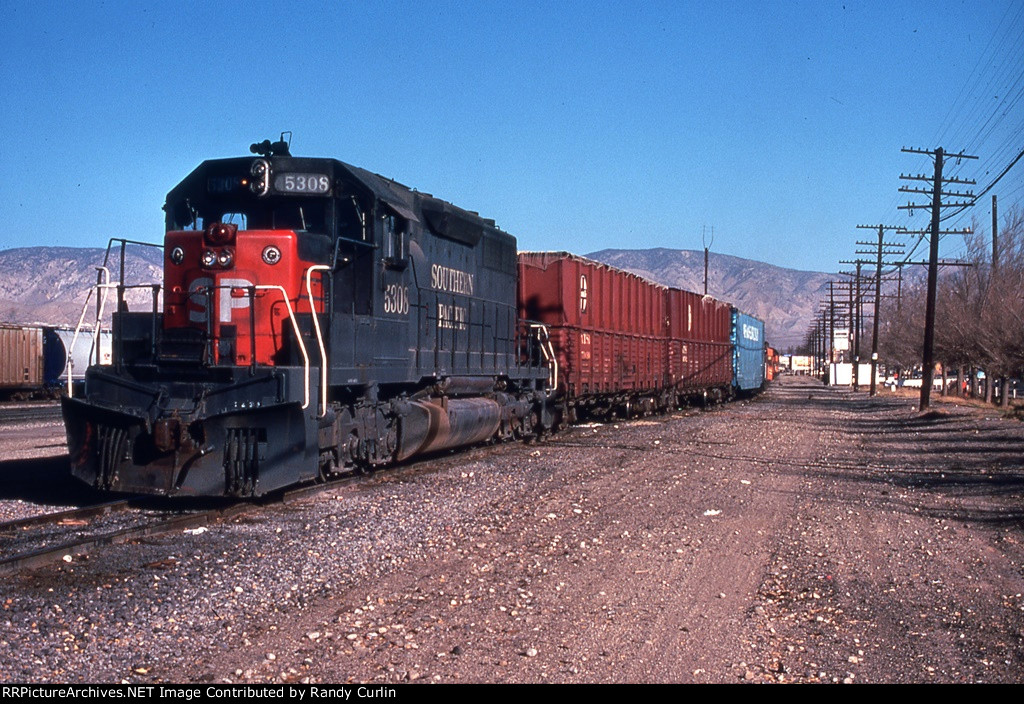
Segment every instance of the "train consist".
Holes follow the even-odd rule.
[[[0,398],[19,400],[43,396],[53,396],[70,384],[80,387],[84,381],[86,369],[94,363],[107,364],[111,362],[111,335],[109,331],[101,331],[98,335],[92,330],[79,330],[77,335],[71,327],[2,323],[0,327]]]
[[[284,141],[252,145],[255,156],[205,161],[167,195],[164,283],[145,285],[155,297],[149,311],[127,311],[121,281],[113,324],[113,365],[88,369],[84,396],[62,399],[72,474],[99,489],[156,494],[257,496],[289,485],[394,462],[457,446],[545,434],[578,417],[649,412],[692,400],[722,399],[761,388],[764,382],[764,324],[710,298],[657,285],[631,274],[565,253],[517,253],[515,239],[481,216],[367,171],[332,159],[292,157]]]
[[[524,319],[541,322],[549,332],[560,377],[556,392],[569,422],[583,417],[598,418],[663,411],[685,404],[715,402],[761,389],[765,381],[763,323],[713,298],[656,284],[639,276],[565,252],[523,252],[519,254],[519,310]]]

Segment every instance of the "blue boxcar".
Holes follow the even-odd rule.
[[[733,384],[737,393],[747,393],[760,390],[765,382],[765,351],[766,347],[763,321],[741,312],[733,308],[731,340],[733,347]]]

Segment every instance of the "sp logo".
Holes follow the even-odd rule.
[[[214,308],[217,312],[217,320],[222,323],[231,323],[233,309],[250,307],[250,299],[246,289],[254,285],[251,281],[239,278],[221,278],[218,283],[209,277],[199,277],[191,282],[189,286],[189,322],[206,323],[209,319],[209,307],[211,302],[215,302]],[[239,289],[243,289],[244,295],[237,295]]]

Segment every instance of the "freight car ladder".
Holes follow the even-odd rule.
[[[549,332],[546,325],[537,323],[531,323],[530,328],[536,340],[539,348],[544,359],[547,364],[549,372],[548,376],[549,392],[557,391],[559,369],[557,359],[550,338]]]

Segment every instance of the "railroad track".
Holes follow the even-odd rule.
[[[193,520],[210,521],[210,513],[195,511],[184,513],[177,511],[169,517],[156,510],[143,508],[137,500],[123,499],[59,512],[39,515],[0,524],[0,573],[33,567],[64,558],[80,556],[99,546],[121,543],[158,532],[164,532],[180,526],[183,530]]]
[[[11,425],[19,423],[61,421],[61,415],[60,404],[50,402],[35,403],[0,403],[0,425]]]
[[[154,508],[155,503],[170,505],[167,501],[154,502],[151,497],[122,499],[59,512],[38,515],[0,523],[0,574],[8,574],[63,560],[72,560],[105,546],[129,543],[148,536],[206,526],[272,505],[290,502],[327,490],[332,490],[366,477],[351,476],[328,483],[303,486],[258,502],[237,502],[206,509]]]
[[[209,509],[192,509],[176,507],[176,498],[132,497],[0,523],[0,574],[8,574],[90,554],[105,546],[129,543],[148,536],[206,526],[259,510],[354,485],[407,480],[431,471],[445,471],[473,456],[484,457],[517,447],[519,443],[499,443],[466,450],[453,457],[449,451],[423,457],[381,472],[348,475],[323,483],[310,484],[248,502],[225,503]],[[537,446],[572,444],[567,432],[561,441],[546,439]],[[645,450],[649,448],[631,447],[627,449]]]

